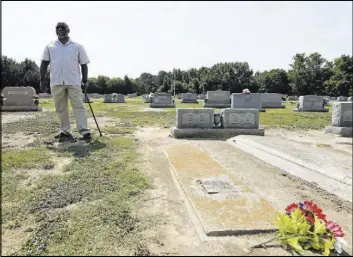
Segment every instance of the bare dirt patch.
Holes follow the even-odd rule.
[[[17,132],[14,134],[2,134],[2,148],[7,148],[12,147],[19,148],[24,147],[29,144],[34,142],[36,138],[33,134],[26,134],[22,132]]]
[[[33,119],[35,118],[35,114],[26,112],[2,112],[1,114],[1,118],[2,124],[11,123],[15,122],[19,120]]]
[[[36,183],[36,182],[41,176],[51,174],[64,174],[65,172],[65,167],[70,164],[73,160],[73,158],[63,157],[58,158],[53,156],[51,160],[54,162],[54,166],[47,166],[40,169],[32,169],[24,171],[24,172],[27,177],[26,179],[22,181],[22,186],[26,187],[27,188],[31,188],[35,187]]]
[[[301,202],[305,200],[312,200],[323,208],[329,219],[341,225],[346,235],[345,240],[350,243],[352,239],[352,206],[304,181],[286,174],[280,170],[220,140],[176,140],[170,136],[170,129],[150,128],[141,128],[136,131],[136,136],[139,141],[139,151],[142,156],[140,164],[140,168],[153,180],[154,188],[148,192],[142,202],[140,212],[150,214],[162,214],[166,222],[156,230],[147,232],[150,242],[149,247],[151,251],[157,254],[172,255],[249,255],[253,256],[262,255],[289,255],[289,253],[278,247],[273,247],[265,249],[254,249],[250,251],[250,247],[271,238],[274,234],[263,234],[248,236],[234,236],[222,238],[210,238],[206,239],[199,236],[198,229],[189,214],[184,201],[180,196],[172,178],[168,162],[161,149],[161,145],[183,144],[188,143],[196,145],[208,153],[213,158],[250,187],[258,194],[268,201],[279,211],[283,211],[286,206],[293,202]],[[301,133],[296,134],[291,132],[290,136],[300,138]],[[347,252],[352,252],[352,245],[348,246]],[[310,134],[307,134],[305,139],[310,140]],[[345,140],[336,139],[340,142]],[[317,141],[321,143],[326,141]]]

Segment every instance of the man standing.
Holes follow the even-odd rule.
[[[70,127],[70,122],[68,104],[68,99],[70,99],[76,121],[78,131],[83,136],[81,139],[88,141],[92,139],[87,123],[87,112],[82,97],[82,93],[81,84],[84,90],[87,88],[88,73],[88,69],[87,65],[90,61],[83,46],[71,40],[68,35],[70,31],[69,26],[65,23],[59,22],[56,27],[56,33],[59,39],[52,42],[46,46],[41,59],[40,74],[40,88],[43,92],[47,92],[47,88],[44,83],[44,79],[48,66],[50,62],[50,81],[51,93],[54,100],[56,111],[60,119],[60,133],[54,138],[59,138],[59,141],[74,140]],[[80,75],[80,64],[82,73],[82,81]]]

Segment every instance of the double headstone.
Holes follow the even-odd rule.
[[[157,92],[153,94],[152,101],[150,105],[150,108],[175,108],[174,100],[172,99],[172,95],[169,93],[161,92]]]
[[[218,137],[242,135],[257,135],[264,136],[264,128],[259,128],[259,109],[235,109],[227,108],[221,110],[220,114],[214,112],[214,108],[178,108],[176,114],[176,127],[171,129],[171,133],[175,138],[192,137]]]
[[[297,104],[297,108],[292,111],[301,112],[328,112],[329,110],[324,108],[325,104],[324,101],[323,96],[311,95],[304,95],[306,96],[301,96],[299,97],[299,101]]]
[[[351,137],[352,135],[352,102],[345,102],[343,103],[335,103],[333,104],[332,115],[332,121],[331,126],[326,127],[325,130],[326,133],[332,133],[342,135],[340,136]]]
[[[182,99],[181,103],[198,103],[197,98],[197,94],[195,93],[183,93],[182,95]]]
[[[205,102],[204,107],[215,108],[229,108],[230,106],[230,91],[207,91],[207,94],[206,99],[204,99]]]
[[[281,94],[273,93],[263,93],[261,94],[262,102],[262,108],[285,108],[284,104],[283,106],[282,103],[282,96]]]
[[[1,106],[1,111],[39,111],[43,110],[39,106],[39,101],[35,96],[35,89],[32,87],[5,87],[3,90],[4,97],[3,100],[3,106]]]
[[[265,112],[267,110],[263,108],[262,107],[262,97],[260,93],[252,93],[248,94],[240,93],[233,93],[231,96],[231,108],[236,109],[240,108],[241,109],[257,109],[261,112]]]

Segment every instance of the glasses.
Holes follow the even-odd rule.
[[[65,30],[66,28],[67,27],[63,25],[60,25],[56,26],[57,31],[59,29]]]

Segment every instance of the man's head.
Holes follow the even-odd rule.
[[[61,38],[65,38],[69,36],[68,35],[70,31],[69,26],[64,22],[58,22],[56,26],[56,33],[59,39]]]

